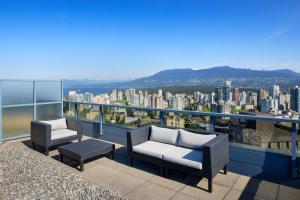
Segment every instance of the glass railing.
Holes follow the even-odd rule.
[[[45,81],[23,80],[0,80],[0,141],[21,137],[29,135],[30,129],[30,124],[32,120],[44,120],[56,118],[62,115],[62,107],[63,95],[62,91],[63,85],[62,81]]]
[[[122,126],[128,128],[133,128],[149,124],[155,124],[163,126],[194,129],[215,132],[221,132],[229,135],[230,144],[238,144],[247,147],[271,150],[276,152],[285,153],[291,155],[292,161],[292,166],[296,166],[297,153],[300,153],[300,149],[298,143],[300,135],[298,127],[300,119],[283,118],[262,116],[235,114],[229,114],[209,112],[188,111],[184,110],[161,109],[140,107],[120,105],[115,105],[99,104],[76,102],[70,102],[64,101],[64,115],[70,117],[75,117],[77,118],[100,123],[100,134],[102,134],[103,123],[108,124]]]

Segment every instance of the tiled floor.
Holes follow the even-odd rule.
[[[157,200],[171,199],[175,200],[194,200],[198,199],[203,200],[237,200],[250,199],[273,200],[281,200],[285,199],[290,200],[300,200],[300,194],[300,181],[297,180],[286,183],[279,184],[253,178],[230,172],[226,175],[220,173],[215,177],[213,185],[213,193],[206,192],[207,186],[207,180],[200,177],[174,171],[170,171],[170,178],[168,179],[159,176],[159,170],[156,166],[142,162],[135,161],[133,167],[127,166],[126,148],[122,145],[116,143],[116,148],[115,161],[109,158],[103,157],[93,160],[85,164],[85,168],[84,172],[80,172],[75,167],[75,162],[66,159],[64,165],[69,168],[73,169],[72,172],[76,173],[91,181],[97,183],[106,188],[118,191],[129,199],[146,200],[150,199]],[[58,161],[58,154],[57,150],[52,150],[49,155]],[[105,140],[110,140],[106,136]]]

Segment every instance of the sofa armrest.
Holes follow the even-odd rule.
[[[145,142],[148,141],[149,137],[150,131],[151,126],[149,125],[145,125],[147,126],[144,126],[131,130],[127,132],[127,149],[128,151],[132,151],[132,147],[134,146]]]
[[[83,135],[83,129],[81,121],[78,119],[67,118],[66,121],[68,130],[69,129],[75,131],[77,131],[77,135]]]
[[[45,147],[46,147],[50,146],[51,140],[51,125],[44,123],[36,121],[32,121],[31,124],[31,141],[35,143],[36,144],[41,145]]]
[[[215,138],[203,145],[203,162],[204,166],[203,170],[205,175],[208,177],[212,178],[218,174],[220,170],[221,170],[228,164],[229,160],[229,144],[228,135],[226,134],[218,134]]]

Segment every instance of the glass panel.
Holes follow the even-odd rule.
[[[82,119],[92,121],[98,121],[99,123],[99,106],[95,106],[82,104],[77,105],[79,106],[78,108],[79,114],[79,118]]]
[[[231,142],[245,144],[265,148],[270,148],[274,150],[284,151],[289,153],[291,149],[291,123],[275,123],[270,121],[242,120],[236,119],[229,122],[229,134]]]
[[[37,103],[52,102],[56,102],[61,101],[62,97],[61,96],[61,83],[59,82],[36,82],[36,93]]]
[[[33,82],[19,81],[2,81],[2,101],[3,105],[7,105],[24,104],[28,104],[33,103]]]
[[[2,114],[3,138],[4,139],[8,138],[22,135],[31,133],[30,132],[30,124],[33,119],[33,106],[24,106],[26,107],[8,108],[3,108]]]
[[[61,104],[48,104],[46,105],[39,105],[37,106],[36,115],[37,120],[48,120],[55,119],[61,117]]]
[[[69,117],[76,117],[76,105],[71,103],[64,103],[64,109],[63,107],[64,116]]]
[[[148,124],[152,124],[159,125],[160,121],[159,120],[159,112],[153,111],[147,111],[138,109],[126,108],[122,108],[104,107],[104,119],[106,124],[110,124],[122,126],[130,128],[134,128],[142,126]]]

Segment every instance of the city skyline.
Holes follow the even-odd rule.
[[[0,24],[2,28],[0,35],[0,56],[1,78],[8,79],[75,79],[126,80],[146,76],[165,69],[174,68],[205,68],[213,66],[230,66],[269,70],[281,68],[287,68],[300,72],[300,41],[298,36],[300,32],[299,12],[300,6],[299,1],[233,1],[229,2],[179,1],[128,1],[124,2],[112,1],[107,2],[91,1],[78,1],[74,2],[68,1],[14,1],[1,1],[0,12]]]
[[[108,104],[123,105],[163,109],[186,110],[205,112],[213,112],[231,114],[244,113],[259,115],[264,114],[270,114],[274,116],[280,116],[289,118],[294,117],[298,118],[300,111],[300,96],[299,87],[297,86],[288,90],[281,90],[279,85],[270,86],[267,90],[261,88],[256,91],[248,90],[241,90],[241,88],[233,87],[232,88],[231,81],[226,81],[222,87],[216,87],[215,90],[207,93],[196,90],[191,94],[176,92],[172,93],[167,90],[158,89],[155,91],[150,92],[146,89],[137,89],[133,88],[127,89],[114,89],[109,92],[97,93],[83,92],[78,92],[70,89],[64,97],[66,101],[82,103]]]

